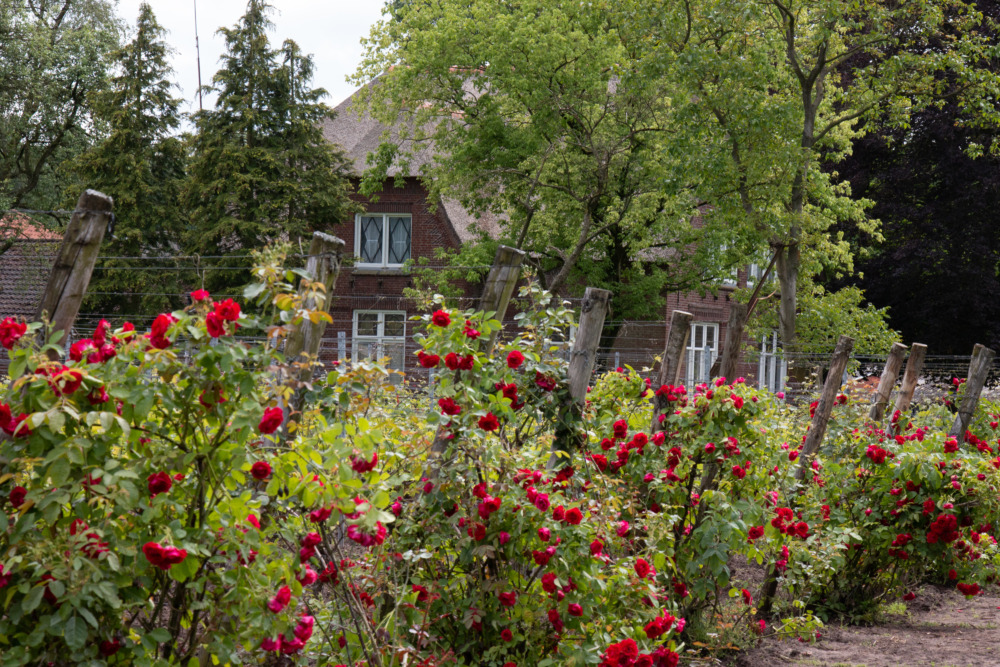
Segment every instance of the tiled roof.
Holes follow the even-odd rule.
[[[335,117],[324,122],[323,131],[325,138],[332,143],[338,144],[345,152],[353,165],[354,173],[359,176],[366,170],[368,154],[376,152],[381,143],[386,126],[371,117],[366,110],[359,115],[358,110],[366,108],[363,96],[369,91],[369,85],[359,89],[335,108]],[[445,199],[440,206],[463,243],[477,240],[477,228],[494,237],[500,234],[500,218],[491,214],[476,217],[455,200]],[[433,146],[426,142],[415,151],[404,176],[419,177],[421,167],[434,159]],[[401,143],[401,151],[413,150],[413,143],[408,140]],[[394,128],[388,136],[393,140],[398,140],[398,132]],[[389,171],[389,176],[399,175],[398,166]]]
[[[31,220],[28,216],[15,212],[0,216],[0,240],[14,238],[32,240],[61,240],[62,234],[46,228]]]
[[[60,246],[59,240],[29,240],[16,241],[7,251],[0,254],[0,319],[12,316],[18,316],[30,319],[34,319],[42,293],[45,288],[56,255]]]

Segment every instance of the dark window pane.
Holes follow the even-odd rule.
[[[401,264],[410,258],[411,248],[411,219],[408,217],[389,217],[389,253],[388,264]]]
[[[389,337],[400,337],[404,336],[405,330],[404,314],[399,314],[387,313],[384,317],[384,336]]]
[[[364,263],[382,264],[382,225],[383,221],[381,216],[373,217],[361,217],[360,230],[360,261]]]
[[[362,336],[378,336],[378,313],[358,313],[358,322],[357,335]]]

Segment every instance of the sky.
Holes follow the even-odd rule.
[[[313,56],[315,68],[313,86],[327,89],[330,96],[323,101],[334,107],[353,93],[356,87],[346,82],[345,77],[356,70],[362,56],[361,38],[368,36],[371,26],[381,18],[382,0],[271,0],[275,10],[270,17],[275,26],[271,36],[272,47],[278,47],[286,38],[295,40],[304,52]],[[225,49],[224,38],[216,32],[220,26],[234,26],[246,9],[245,0],[147,0],[160,23],[167,31],[166,40],[175,51],[172,57],[175,81],[180,87],[174,94],[184,98],[183,112],[198,111],[195,35],[195,5],[197,1],[197,22],[200,45],[202,82],[208,84],[219,66],[219,59]],[[141,0],[119,0],[119,14],[134,27]],[[205,97],[204,106],[208,109],[215,100]]]

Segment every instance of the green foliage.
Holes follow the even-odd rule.
[[[130,42],[110,55],[114,72],[107,88],[91,96],[95,121],[104,135],[97,144],[82,153],[63,169],[73,177],[73,184],[66,186],[66,205],[71,208],[84,188],[98,189],[113,198],[115,215],[114,235],[102,247],[103,255],[133,257],[170,254],[176,251],[183,227],[183,212],[179,200],[184,174],[185,157],[182,142],[172,134],[179,128],[179,99],[172,96],[171,70],[167,62],[169,49],[163,40],[165,32],[158,23],[149,5],[144,3],[140,7],[135,34]],[[151,272],[139,261],[107,260],[101,262],[91,282],[90,292],[119,293],[112,296],[88,295],[84,308],[92,312],[109,313],[129,313],[159,311],[182,305],[178,298],[146,295],[182,291],[180,272]]]
[[[859,355],[886,355],[893,344],[900,341],[899,333],[888,327],[888,308],[879,309],[866,302],[863,292],[855,287],[847,287],[830,293],[821,286],[805,280],[800,286],[797,321],[798,335],[797,350],[805,354],[824,354],[832,351],[841,335],[851,335],[855,340],[853,351]],[[778,329],[779,315],[777,305],[773,299],[758,303],[753,316],[748,324],[747,331],[752,340],[759,341]]]
[[[87,131],[92,121],[89,96],[106,87],[107,55],[118,47],[120,26],[114,12],[114,3],[104,0],[41,0],[33,3],[7,2],[0,4],[0,198],[8,199],[11,206],[56,209],[62,201],[62,187],[53,176],[55,167],[87,146]]]
[[[322,137],[321,124],[333,111],[319,100],[327,93],[309,87],[313,72],[312,58],[302,54],[295,43],[287,39],[279,50],[271,48],[268,37],[270,5],[262,0],[250,0],[245,14],[236,26],[219,30],[227,38],[223,66],[213,78],[212,90],[218,94],[216,108],[194,114],[197,132],[191,140],[190,178],[184,200],[191,221],[185,239],[186,247],[199,254],[240,256],[278,239],[299,243],[311,230],[324,229],[336,221],[349,219],[355,208],[348,198],[347,164],[341,152]],[[236,257],[228,261],[247,265],[248,273],[234,272],[210,278],[207,285],[214,289],[246,284],[249,280],[249,263]]]
[[[376,152],[361,189],[369,193],[380,189],[392,167],[407,173],[413,156],[399,146],[412,138],[414,151],[433,141],[436,160],[421,167],[434,194],[456,198],[470,211],[500,216],[502,242],[527,250],[545,287],[556,290],[598,277],[618,292],[634,294],[615,308],[622,318],[637,317],[658,300],[663,285],[689,286],[699,280],[708,265],[669,251],[686,247],[696,236],[689,223],[697,202],[677,174],[678,158],[670,143],[675,127],[670,99],[676,94],[672,82],[643,57],[648,36],[635,26],[630,8],[604,3],[520,1],[511,3],[451,1],[394,5],[366,42],[369,52],[355,79],[360,83],[378,79],[366,100],[368,112],[400,133]]]

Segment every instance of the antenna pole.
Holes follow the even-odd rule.
[[[193,0],[194,4],[194,20],[196,44],[196,60],[197,64],[198,86],[199,110],[203,112],[202,88],[202,84],[200,60],[200,47],[198,34],[197,13],[197,0]]]

